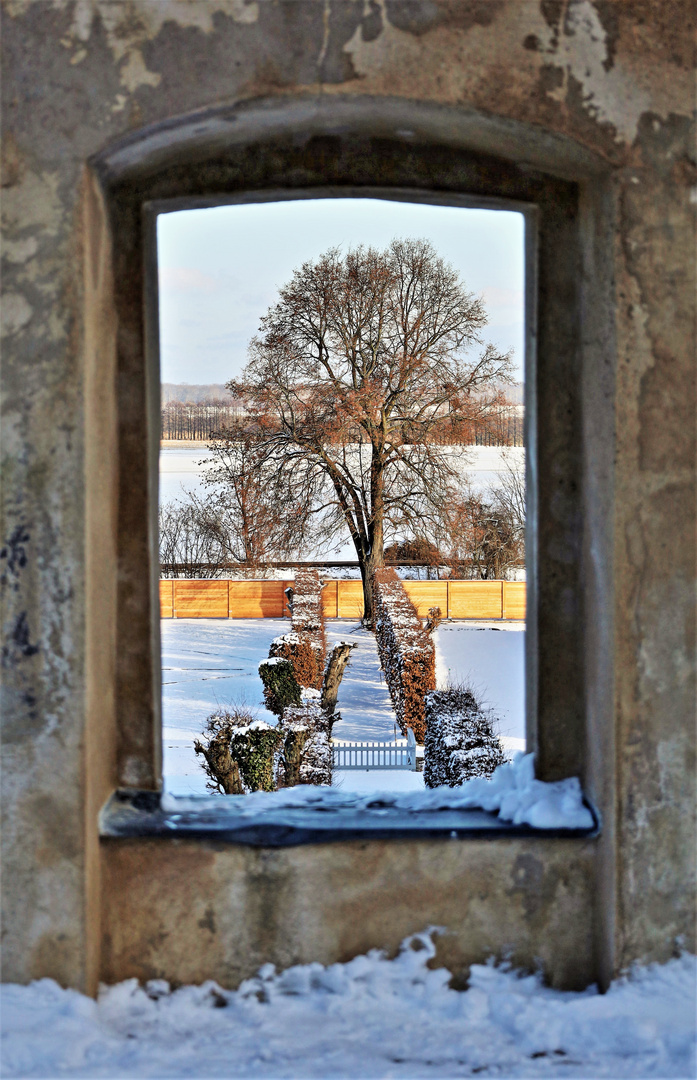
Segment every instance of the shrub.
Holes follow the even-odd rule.
[[[271,712],[280,717],[287,706],[292,705],[299,705],[301,700],[301,688],[296,678],[291,661],[282,657],[273,656],[261,662],[258,669],[263,686],[264,697],[266,708]]]
[[[271,644],[270,656],[285,658],[291,662],[297,683],[304,687],[321,688],[325,665],[326,644],[319,574],[315,569],[297,569],[291,604],[291,631],[275,639]]]
[[[276,760],[276,780],[278,788],[306,784],[331,785],[333,772],[333,753],[331,741],[331,730],[335,717],[330,717],[315,698],[305,699],[300,706],[291,706],[285,710],[281,722],[283,734],[283,743]]]
[[[238,707],[231,711],[223,710],[208,717],[204,736],[206,743],[194,739],[195,754],[204,756],[204,769],[211,780],[207,785],[209,789],[224,794],[244,794],[248,792],[261,790],[270,791],[275,789],[274,757],[282,740],[281,731],[256,718],[252,712],[244,707]]]
[[[299,784],[331,785],[333,769],[331,734],[333,724],[338,715],[332,716],[321,707],[319,691],[304,689],[300,702],[285,708],[278,727],[273,727],[260,720],[244,706],[218,712],[208,718],[203,741],[194,740],[194,751],[204,757],[203,767],[209,778],[208,789],[226,795],[238,795],[260,790],[270,791]]]
[[[490,710],[485,710],[470,689],[462,686],[451,686],[443,690],[436,690],[427,694],[425,700],[426,732],[424,747],[424,783],[430,788],[446,785],[455,787],[474,777],[490,777],[495,769],[506,761],[499,739],[494,730],[496,721]]]
[[[421,536],[393,543],[384,549],[384,559],[394,564],[403,561],[407,563],[413,562],[428,566],[437,566],[442,559],[439,549],[433,542]]]
[[[424,627],[394,570],[384,568],[375,572],[374,579],[375,604],[377,617],[375,627],[379,655],[399,725],[403,735],[411,727],[418,743],[423,743],[426,729],[424,706],[425,695],[435,688],[435,649],[429,633]]]

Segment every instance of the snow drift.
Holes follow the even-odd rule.
[[[45,979],[28,986],[7,985],[2,988],[3,1068],[4,1077],[97,1078],[259,1077],[346,1078],[451,1078],[460,1076],[622,1078],[686,1078],[694,1076],[695,958],[690,956],[634,972],[601,996],[594,987],[578,994],[547,989],[538,975],[521,975],[504,966],[472,965],[466,991],[451,990],[449,970],[429,967],[436,954],[433,931],[408,938],[393,961],[377,950],[342,964],[309,963],[278,973],[270,963],[232,992],[212,982],[172,990],[160,979],[141,987],[134,979],[102,990],[97,1002]]]

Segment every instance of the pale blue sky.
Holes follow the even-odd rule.
[[[428,238],[443,257],[454,266],[469,290],[483,296],[490,318],[484,337],[504,350],[513,348],[518,380],[522,378],[524,321],[524,218],[517,212],[433,206],[373,199],[350,198],[301,200],[233,206],[161,214],[158,219],[158,246],[160,289],[161,379],[166,382],[223,383],[240,373],[245,363],[248,342],[258,328],[259,321],[296,267],[336,245],[346,249],[360,243],[384,248],[394,237]]]

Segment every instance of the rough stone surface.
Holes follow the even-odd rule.
[[[281,968],[315,959],[323,963],[345,960],[379,944],[394,953],[405,935],[428,924],[447,927],[449,931],[439,942],[439,958],[464,982],[469,964],[507,953],[521,967],[533,968],[541,960],[552,985],[581,988],[593,979],[592,904],[593,841],[533,841],[352,842],[290,849],[256,849],[186,841],[108,840],[102,851],[105,892],[103,980],[111,982],[134,976],[143,979],[173,976],[186,983],[215,977],[223,986],[234,986],[268,960]]]
[[[695,264],[694,5],[688,0],[572,0],[565,4],[542,0],[189,0],[3,0],[3,498],[4,978],[24,981],[43,974],[81,988],[127,973],[157,973],[176,980],[214,975],[213,954],[228,956],[229,982],[261,960],[339,959],[421,928],[427,911],[454,931],[460,965],[508,942],[522,963],[541,955],[558,983],[611,974],[637,959],[661,959],[693,935],[695,670]],[[237,140],[294,140],[294,128],[315,129],[310,181],[321,183],[323,146],[333,156],[351,110],[360,111],[364,141],[345,176],[384,153],[389,183],[391,144],[428,146],[432,188],[445,187],[446,148],[469,146],[480,155],[479,180],[495,189],[505,159],[579,185],[581,324],[540,326],[541,336],[561,342],[555,387],[548,369],[539,388],[546,423],[540,456],[540,577],[539,634],[540,763],[549,774],[580,757],[586,781],[603,814],[604,832],[593,859],[596,887],[569,885],[571,909],[559,889],[592,861],[561,844],[541,863],[526,849],[513,874],[505,845],[366,845],[267,854],[139,844],[107,845],[101,890],[95,810],[116,782],[155,786],[158,778],[157,688],[147,570],[149,482],[141,432],[149,401],[139,366],[141,271],[122,244],[113,261],[115,183],[132,216],[138,198],[126,172],[148,139],[151,173],[179,153],[167,182],[184,184],[199,145],[207,161],[207,190],[215,188],[215,156]],[[174,912],[183,911],[200,873],[203,924],[208,884],[216,897],[217,943],[198,967],[174,941]],[[582,664],[570,646],[560,669],[545,650],[545,599],[556,588],[566,615],[554,631],[581,643]],[[395,896],[415,865],[433,874],[433,899],[383,904],[381,889]],[[285,919],[266,884],[270,874],[294,913],[302,946],[282,945]],[[460,903],[462,864],[486,875],[487,918],[475,889]],[[267,167],[253,186],[285,187],[307,182]],[[594,964],[579,967],[580,940],[591,926]],[[573,280],[567,265],[559,279],[540,280],[541,295]],[[567,440],[553,491],[554,448],[565,429]],[[554,701],[562,711],[559,738],[548,735]],[[234,930],[224,910],[244,912],[245,926]],[[364,930],[351,904],[363,889]],[[178,151],[174,144],[184,115],[192,119]],[[461,185],[476,192],[475,174],[462,168]],[[333,902],[308,901],[312,883]],[[104,942],[100,933],[100,896],[106,905]],[[186,941],[208,941],[205,925]],[[141,185],[146,169],[142,158],[133,174]],[[550,242],[564,230],[561,211]]]

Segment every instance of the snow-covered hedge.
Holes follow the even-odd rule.
[[[208,717],[203,743],[198,739],[194,740],[195,753],[204,759],[204,769],[209,778],[208,789],[225,794],[244,794],[256,791],[273,791],[276,787],[274,772],[274,758],[282,739],[281,730],[253,717],[248,710],[242,708],[231,711],[221,710]]]
[[[283,733],[283,742],[276,758],[276,784],[278,788],[295,786],[299,784],[332,785],[333,757],[331,739],[332,725],[337,716],[329,717],[319,704],[319,697],[308,697],[305,691],[303,702],[298,706],[290,706],[284,711],[280,726]]]
[[[273,656],[259,663],[258,670],[263,686],[264,699],[266,707],[269,711],[280,717],[284,709],[290,705],[299,705],[301,700],[301,688],[295,676],[291,661],[281,657]]]
[[[283,657],[291,662],[298,683],[304,687],[321,688],[325,666],[326,644],[321,594],[322,585],[317,570],[305,568],[296,570],[295,585],[292,601],[291,631],[273,640],[269,654],[273,657]]]
[[[506,761],[499,739],[494,730],[494,719],[491,713],[483,708],[469,689],[451,686],[446,689],[432,691],[425,696],[426,732],[424,746],[424,781],[427,788],[446,786],[455,787],[475,777],[490,778],[495,769]]]
[[[393,569],[384,567],[374,574],[374,596],[377,617],[375,627],[379,655],[399,725],[403,734],[411,727],[418,743],[423,743],[426,729],[424,710],[424,698],[428,692],[435,689],[435,648],[430,635],[423,626],[414,606]]]
[[[209,778],[208,788],[222,794],[233,795],[275,790],[300,784],[330,785],[332,781],[333,759],[331,740],[332,726],[339,714],[331,715],[320,706],[320,693],[313,689],[303,690],[299,703],[286,707],[277,727],[256,718],[244,707],[231,711],[221,710],[208,718],[206,731],[201,740],[194,740],[195,752],[204,758],[203,766]]]

